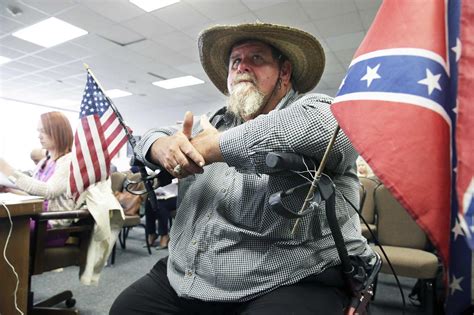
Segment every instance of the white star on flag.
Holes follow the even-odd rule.
[[[439,74],[433,75],[429,69],[426,69],[426,78],[423,79],[417,82],[420,84],[426,85],[428,88],[428,93],[430,96],[434,89],[442,90],[439,84],[439,81],[441,74]]]
[[[360,79],[361,81],[366,80],[367,82],[367,87],[369,87],[373,80],[382,78],[381,77],[377,72],[380,66],[380,63],[373,68],[367,66],[367,73]]]
[[[459,235],[464,236],[464,233],[458,220],[457,221],[456,219],[455,224],[451,231],[454,233],[454,239],[456,242],[456,240]]]
[[[456,278],[455,275],[452,275],[452,280],[450,284],[449,283],[450,293],[452,296],[456,290],[458,290],[462,292],[463,290],[460,284],[462,281],[464,277],[462,277]]]
[[[456,115],[458,111],[458,106],[459,102],[457,98],[456,100],[456,108],[455,106],[452,110]]]
[[[462,47],[461,42],[459,38],[457,38],[456,41],[456,46],[452,47],[451,49],[454,53],[455,51],[456,58],[456,62],[458,62],[461,56]]]

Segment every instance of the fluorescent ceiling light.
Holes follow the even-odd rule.
[[[153,82],[152,84],[166,89],[172,89],[187,86],[195,85],[204,83],[204,81],[192,76],[185,76],[181,77],[165,80]]]
[[[149,12],[168,6],[178,2],[180,2],[180,0],[129,0],[129,1],[142,9],[147,12]]]
[[[12,35],[19,38],[44,47],[51,47],[84,35],[89,32],[54,17],[52,17],[13,33]]]
[[[0,65],[3,64],[7,63],[11,61],[11,59],[6,57],[0,56]]]
[[[105,91],[105,94],[110,98],[118,98],[132,95],[132,93],[118,89],[113,89]]]

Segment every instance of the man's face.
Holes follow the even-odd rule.
[[[227,86],[230,94],[228,105],[230,110],[245,120],[251,119],[258,115],[273,91],[277,83],[279,76],[280,68],[277,60],[274,59],[270,46],[261,42],[255,41],[249,41],[234,47],[230,53]]]

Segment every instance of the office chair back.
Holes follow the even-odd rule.
[[[396,200],[390,192],[384,185],[381,185],[376,188],[375,197],[375,201],[378,217],[377,227],[378,239],[381,244],[409,248],[424,250],[428,244],[428,240],[424,232],[416,223],[401,204]]]
[[[439,301],[436,295],[437,278],[439,275],[440,265],[438,257],[432,252],[427,249],[429,243],[426,235],[423,231],[416,223],[401,204],[397,201],[386,187],[381,184],[375,190],[375,206],[377,214],[377,231],[379,243],[382,245],[397,275],[419,279],[422,302],[426,314],[435,314],[434,311],[440,308]],[[373,245],[373,249],[382,256],[383,263],[381,273],[392,273],[387,261],[382,255],[381,250]]]
[[[52,306],[64,301],[66,302],[66,306],[71,307],[76,304],[71,291],[65,291],[33,305],[33,292],[31,292],[31,279],[33,275],[38,275],[55,269],[72,266],[77,266],[84,267],[87,257],[87,251],[94,225],[94,220],[87,210],[74,210],[76,211],[47,212],[39,213],[33,218],[35,221],[35,229],[32,236],[32,243],[30,255],[29,291],[29,310],[28,314],[58,314],[62,315],[79,314],[78,310],[57,308]],[[78,220],[69,226],[58,227],[47,229],[47,220],[58,220],[60,219],[74,219]],[[47,243],[49,238],[54,238],[59,235],[64,235],[68,236],[66,242],[63,246],[49,247]]]

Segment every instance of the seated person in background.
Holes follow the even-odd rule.
[[[41,148],[34,148],[30,153],[30,157],[33,162],[34,162],[35,166],[43,159],[46,157],[46,150],[45,150]],[[25,171],[23,172],[29,176],[33,176],[36,170],[36,166],[35,168],[30,170]]]
[[[374,175],[374,174],[371,168],[365,160],[360,156],[359,156],[356,161],[357,167],[357,173],[359,177],[373,177]]]
[[[145,206],[146,226],[148,237],[148,243],[153,246],[159,235],[160,237],[159,244],[155,249],[167,249],[169,240],[168,230],[170,214],[171,211],[176,210],[177,192],[177,181],[175,178],[172,183],[166,186],[157,188],[155,191],[158,205],[158,209],[153,209],[147,198]],[[156,232],[156,222],[158,219],[158,235]]]
[[[322,74],[324,66],[324,53],[318,41],[311,34],[289,27],[258,23],[233,26],[216,26],[201,32],[199,40],[200,59],[207,75],[220,91],[229,96],[227,104],[208,119],[204,117],[193,126],[193,113],[186,113],[182,129],[170,128],[153,129],[147,132],[135,148],[138,156],[149,168],[165,170],[179,178],[178,209],[170,234],[169,257],[159,261],[148,274],[135,282],[118,296],[109,313],[113,315],[151,314],[342,314],[349,301],[337,251],[324,212],[324,202],[302,219],[295,232],[291,233],[295,220],[282,217],[269,208],[268,198],[271,194],[308,182],[299,174],[288,172],[282,175],[266,166],[265,159],[268,152],[293,152],[320,161],[337,125],[330,109],[332,97],[316,94],[301,95],[315,88]],[[340,132],[325,167],[336,186],[336,213],[349,254],[373,263],[376,257],[360,231],[359,217],[343,196],[357,206],[359,199],[359,185],[355,167],[357,153],[346,136]],[[288,197],[286,206],[298,211],[306,199],[307,190],[300,189]]]
[[[31,177],[15,169],[7,163],[4,159],[0,158],[0,172],[4,173],[18,188],[18,190],[8,189],[4,190],[17,193],[26,193],[32,195],[41,196],[45,198],[43,205],[43,211],[62,211],[73,210],[75,205],[74,201],[67,195],[67,189],[69,170],[71,159],[71,151],[73,140],[73,132],[69,121],[65,115],[60,112],[49,112],[41,115],[38,127],[39,139],[43,148],[46,150],[46,157],[39,162],[36,169]],[[52,239],[48,240],[48,246],[62,246],[67,237],[60,236],[56,239]],[[68,225],[72,222],[69,220],[51,220],[47,223],[49,227],[59,225]],[[32,220],[32,229],[34,229]]]
[[[31,151],[30,156],[31,160],[37,165],[40,161],[46,157],[46,153],[45,149],[41,148],[36,148]]]

